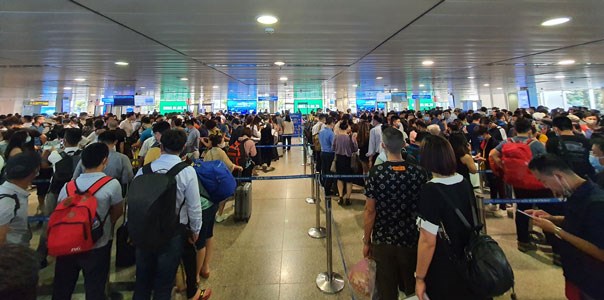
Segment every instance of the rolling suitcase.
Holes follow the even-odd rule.
[[[252,204],[252,196],[251,192],[252,182],[246,182],[236,187],[235,195],[235,201],[234,218],[235,222],[242,221],[248,222],[251,216]]]

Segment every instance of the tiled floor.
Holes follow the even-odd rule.
[[[213,289],[213,299],[364,299],[353,294],[347,282],[343,291],[335,295],[326,295],[317,289],[314,278],[321,272],[326,271],[326,241],[309,238],[306,231],[315,224],[315,206],[307,204],[304,200],[310,193],[310,179],[258,181],[253,183],[253,213],[249,223],[234,223],[231,218],[215,227],[215,253],[211,267],[211,277],[202,284]],[[514,220],[506,218],[499,219],[488,218],[489,233],[493,235],[503,247],[515,271],[518,299],[525,300],[545,300],[564,299],[562,269],[553,266],[550,259],[540,252],[531,256],[518,252],[515,248]],[[362,214],[364,201],[362,194],[354,194],[352,206],[341,207],[334,203],[334,222],[333,259],[334,271],[345,276],[345,270],[362,258]],[[277,169],[269,175],[303,174],[300,148],[293,148],[274,165]],[[131,282],[135,279],[133,268],[116,272],[112,270],[111,281]],[[53,273],[52,265],[41,272],[41,283],[49,291]],[[125,299],[131,299],[131,292],[121,291]],[[326,224],[323,206],[321,212],[321,224]],[[84,299],[83,294],[76,294],[73,299]],[[37,243],[37,234],[32,243],[33,248]],[[33,200],[29,207],[34,211],[35,207]],[[227,210],[232,213],[232,207],[230,202]],[[174,299],[185,299],[180,295],[176,295]],[[508,295],[497,299],[510,299]],[[51,299],[47,295],[39,299]]]

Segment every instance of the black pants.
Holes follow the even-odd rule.
[[[292,148],[290,147],[285,147],[285,145],[290,145],[292,144],[291,140],[292,142],[292,136],[283,136],[283,143],[284,147],[283,148],[288,150],[288,151]]]
[[[332,174],[330,170],[332,162],[333,161],[335,157],[335,153],[333,152],[321,152],[321,175],[324,176],[322,175]],[[333,188],[335,182],[337,182],[333,179],[327,179],[321,178],[321,183],[323,186],[325,190],[326,195],[333,195]]]
[[[515,217],[516,228],[517,232],[517,238],[518,242],[526,243],[530,242],[529,227],[529,218],[523,214],[517,213]],[[547,189],[541,190],[527,190],[515,188],[514,187],[515,199],[542,198],[547,198],[552,197],[551,191]],[[534,204],[526,203],[517,203],[517,210],[522,210],[522,211],[533,208]],[[544,205],[540,205],[544,207]]]
[[[321,151],[317,151],[313,150],[313,156],[315,160],[316,172],[321,172],[322,168],[321,167]]]
[[[182,262],[184,266],[184,270],[186,275],[186,288],[187,298],[192,298],[195,294],[198,288],[196,280],[197,280],[197,254],[195,245],[190,243],[187,239],[183,243]]]
[[[72,295],[79,276],[80,271],[83,271],[86,300],[106,299],[105,288],[108,278],[110,266],[111,240],[108,245],[84,253],[57,257],[54,278],[52,300],[68,300],[72,299]]]
[[[376,262],[376,286],[379,298],[385,300],[394,299],[398,299],[399,290],[404,292],[408,296],[414,293],[415,289],[415,281],[414,272],[416,267],[417,257],[417,248],[400,247],[386,244],[382,245],[372,245],[372,254],[373,258]]]

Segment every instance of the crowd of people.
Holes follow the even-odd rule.
[[[366,180],[356,178],[320,179],[327,195],[336,196],[340,206],[351,205],[353,184],[364,186],[365,197],[363,255],[374,259],[377,265],[376,286],[381,299],[397,299],[400,290],[408,295],[415,293],[421,299],[450,299],[450,294],[462,299],[481,299],[458,272],[451,257],[462,255],[470,233],[457,219],[456,209],[470,221],[477,211],[475,194],[470,175],[481,172],[493,198],[533,199],[558,197],[564,201],[537,205],[520,201],[516,205],[517,213],[507,204],[491,207],[495,216],[515,215],[518,251],[529,252],[550,244],[554,263],[562,266],[566,279],[566,291],[568,299],[599,299],[604,294],[602,276],[589,276],[604,272],[604,232],[601,226],[604,214],[604,130],[598,112],[578,108],[567,111],[539,107],[512,111],[497,108],[463,111],[459,109],[435,109],[428,112],[358,112],[318,111],[305,116],[304,141],[312,149],[317,173],[343,175],[366,174]],[[39,216],[50,216],[56,208],[73,196],[71,192],[93,190],[98,203],[95,214],[95,228],[102,228],[91,249],[77,254],[59,256],[55,263],[53,299],[70,299],[80,272],[84,272],[86,299],[104,299],[115,226],[124,213],[128,186],[148,168],[157,173],[166,173],[184,161],[189,163],[176,173],[176,210],[181,227],[165,245],[152,251],[137,246],[134,299],[169,299],[180,262],[184,261],[187,281],[186,291],[188,299],[208,299],[212,290],[201,288],[202,278],[209,278],[214,223],[226,221],[225,201],[215,204],[202,196],[191,162],[197,159],[222,161],[234,175],[247,177],[274,170],[272,163],[291,149],[294,126],[289,112],[266,114],[209,113],[196,115],[186,112],[166,115],[156,113],[95,116],[59,114],[52,116],[0,115],[0,164],[3,182],[0,186],[0,247],[9,247],[0,258],[10,259],[15,251],[10,245],[29,247],[32,236],[27,216],[28,198],[32,185],[36,187]],[[35,256],[38,267],[46,268],[54,231],[44,228]],[[18,286],[0,297],[28,299],[32,292],[24,280],[17,281]],[[516,185],[511,175],[522,171],[532,179]],[[531,228],[531,222],[546,234],[542,240]],[[524,168],[510,168],[519,159],[526,159]],[[278,147],[256,147],[281,143]],[[512,153],[521,154],[514,162]]]

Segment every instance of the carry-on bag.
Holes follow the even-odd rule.
[[[235,195],[235,203],[234,218],[235,222],[242,221],[248,222],[251,216],[252,206],[252,182],[246,182],[236,187]]]

